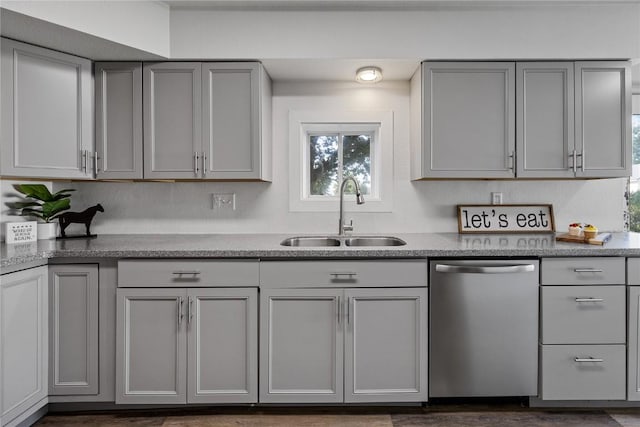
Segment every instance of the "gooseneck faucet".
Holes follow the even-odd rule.
[[[348,224],[343,223],[344,204],[344,192],[346,185],[348,181],[352,181],[355,187],[356,193],[356,203],[359,205],[366,203],[361,193],[358,183],[353,177],[349,176],[344,178],[340,188],[340,199],[339,222],[339,235],[342,236],[344,235],[346,231],[353,231],[353,220]]]

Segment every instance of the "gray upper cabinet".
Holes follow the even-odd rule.
[[[239,63],[210,63],[183,62],[144,64],[144,179],[248,179],[269,181],[271,176],[271,82],[261,64],[253,62]]]
[[[572,62],[517,62],[517,89],[516,93],[517,105],[517,177],[571,178],[575,176],[574,137],[574,66]]]
[[[576,148],[579,158],[576,177],[618,177],[631,175],[631,76],[630,63],[626,61],[593,61],[589,62],[575,62],[575,74]]]
[[[194,179],[200,177],[201,134],[201,62],[185,62],[183,63],[153,63],[144,65],[144,95],[143,99],[144,121],[144,177],[154,179]]]
[[[98,264],[79,264],[77,265],[53,265],[49,267],[49,293],[50,297],[49,346],[50,350],[49,365],[49,395],[98,395],[98,337],[98,322],[99,318],[98,307]]]
[[[424,62],[412,80],[412,179],[429,178],[511,178],[515,176],[514,152],[515,146],[515,62]]]
[[[142,124],[142,62],[107,62],[109,63],[95,63],[96,124],[97,178],[106,179],[143,179],[142,148],[143,141]]]
[[[271,124],[270,82],[267,74],[259,63],[206,63],[202,65],[203,111],[203,162],[202,177],[212,179],[254,179],[271,180],[270,154]]]
[[[3,152],[0,168],[2,176],[53,178],[92,179],[94,174],[93,97],[92,63],[86,59],[2,38],[1,43],[1,66],[2,116],[1,147]]]

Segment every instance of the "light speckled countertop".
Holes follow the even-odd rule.
[[[292,247],[281,247],[279,242],[292,235],[276,234],[202,234],[102,235],[93,239],[77,239],[46,241],[23,244],[1,244],[0,249],[0,269],[36,262],[45,262],[50,258],[65,258],[78,257],[91,258],[174,257],[293,258],[361,258],[464,257],[577,256],[640,256],[640,233],[614,233],[612,239],[603,246],[556,242],[554,235],[545,234],[501,235],[460,235],[456,233],[419,233],[413,234],[392,234],[408,242],[406,246],[392,247]]]

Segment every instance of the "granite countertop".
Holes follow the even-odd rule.
[[[583,256],[640,256],[640,233],[613,233],[612,239],[603,246],[556,242],[554,234],[504,234],[460,235],[456,233],[434,233],[392,234],[408,242],[405,246],[389,247],[282,247],[279,242],[292,234],[164,234],[142,235],[102,235],[97,238],[41,241],[23,244],[1,244],[0,249],[0,268],[14,267],[23,264],[45,261],[50,258],[83,258],[182,257],[278,258],[367,258],[458,257]]]

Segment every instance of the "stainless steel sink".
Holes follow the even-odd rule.
[[[330,237],[323,237],[302,236],[298,237],[291,237],[284,240],[280,243],[282,246],[303,247],[331,247],[340,246],[340,240],[336,238]]]
[[[396,237],[384,236],[365,236],[361,237],[354,237],[346,238],[345,241],[346,246],[402,246],[406,245],[406,242]]]

